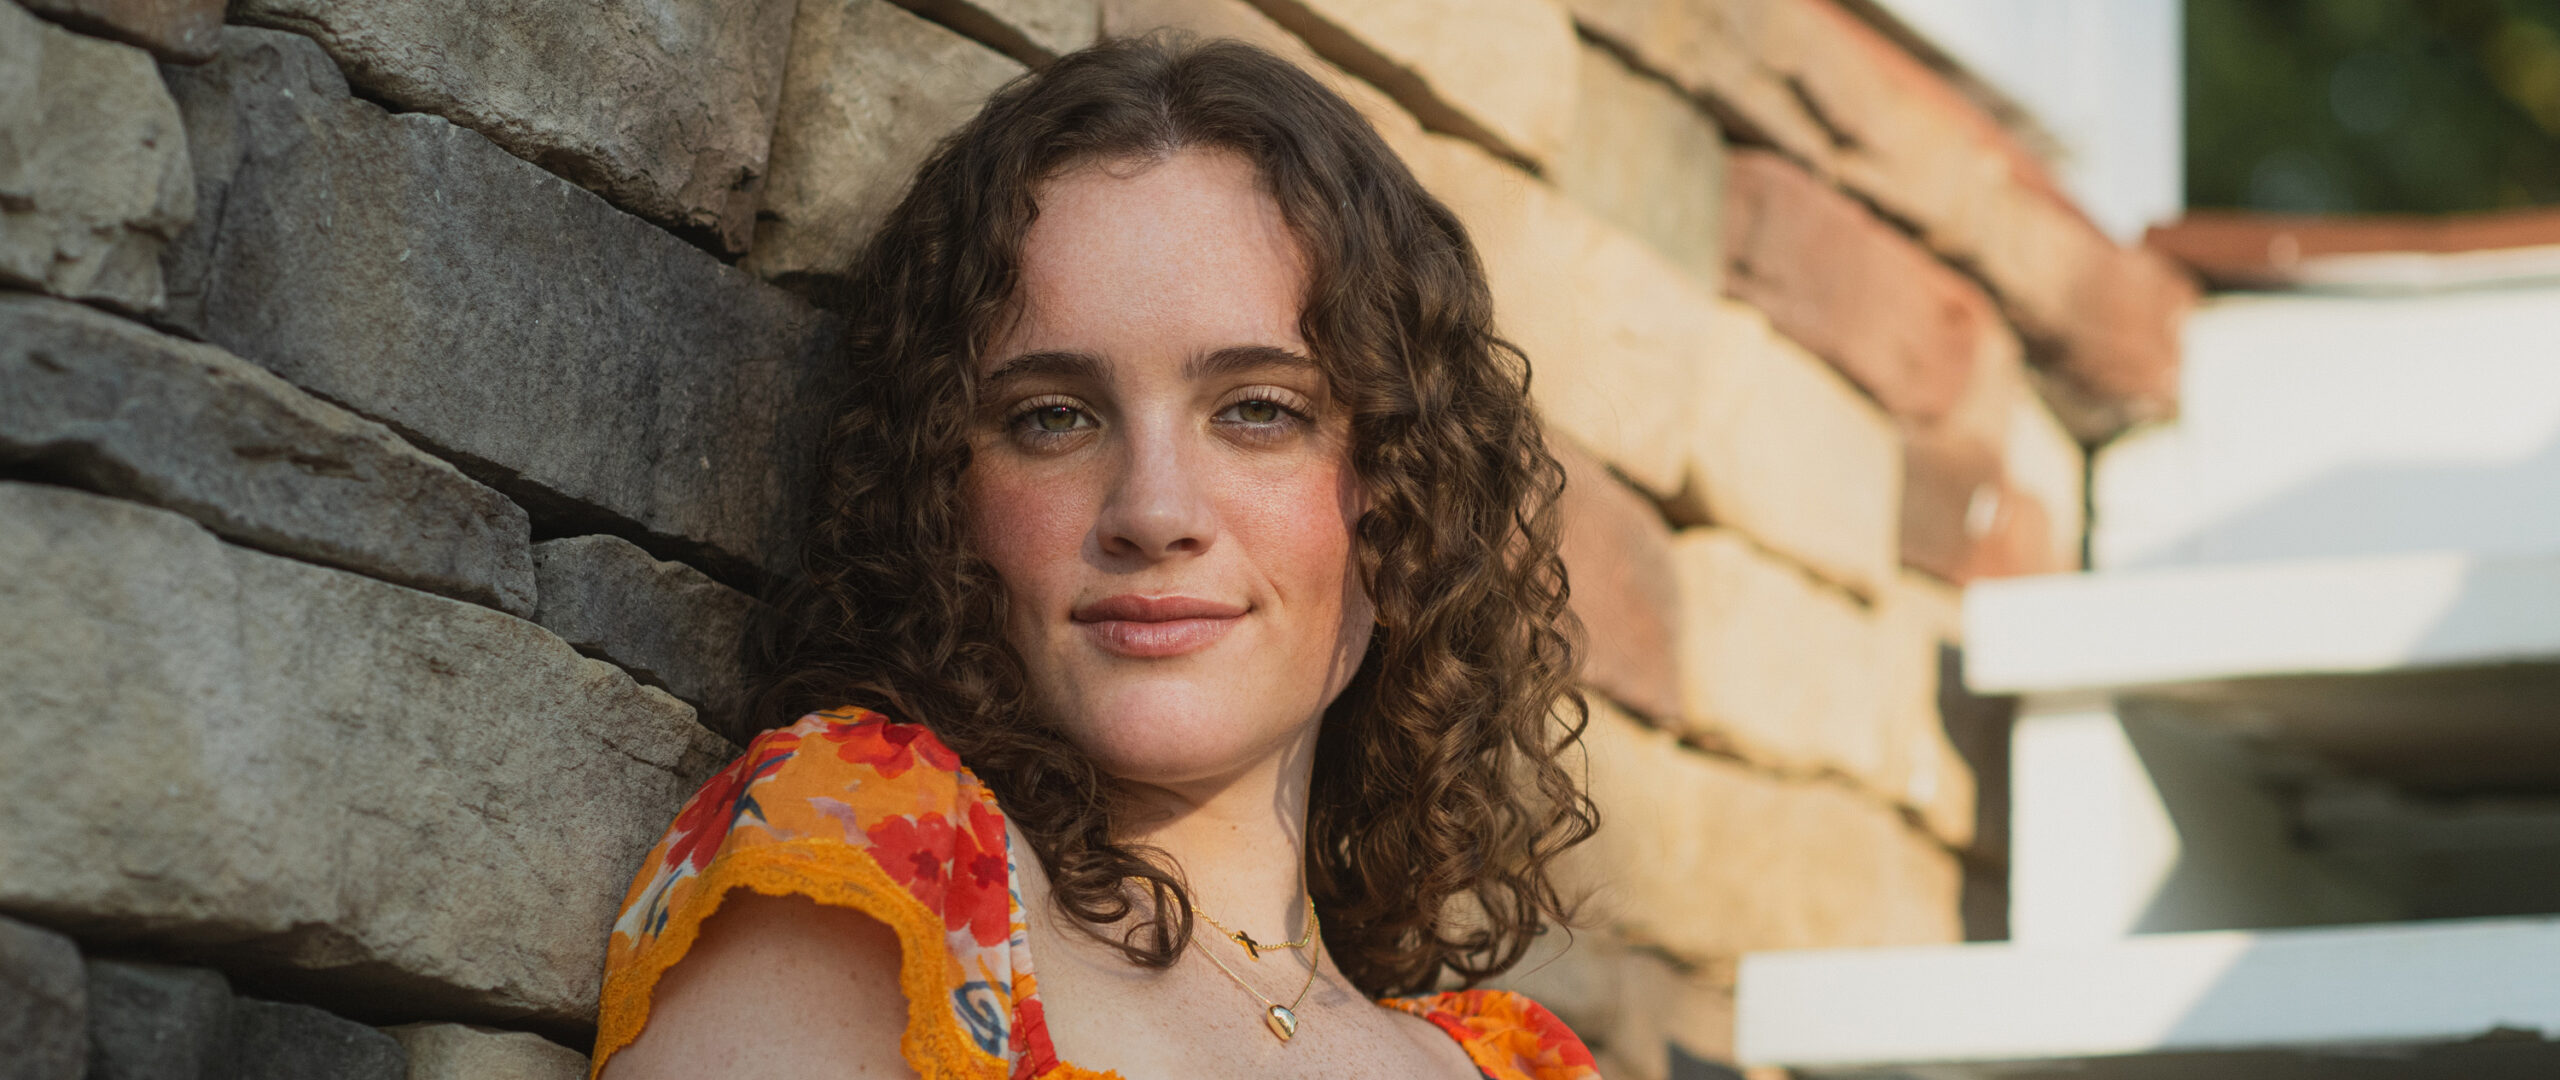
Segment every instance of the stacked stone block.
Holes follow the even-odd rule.
[[[1569,476],[1565,541],[1594,709],[1580,755],[1606,824],[1566,869],[1585,916],[1513,975],[1592,1041],[1609,1075],[1662,1080],[1674,1060],[1728,1053],[1735,960],[1753,949],[1945,942],[1999,923],[1998,711],[1948,685],[1958,584],[2077,564],[2084,443],[2173,404],[2175,320],[2192,288],[2152,254],[2107,243],[1993,119],[1832,0],[781,0],[450,6],[395,0],[233,0],[107,0],[0,0],[0,303],[0,609],[0,683],[17,703],[0,747],[0,1038],[30,1049],[16,1076],[568,1077],[583,1071],[607,926],[635,863],[684,795],[727,756],[741,695],[735,647],[759,590],[785,577],[838,327],[833,288],[931,146],[1004,83],[1100,36],[1169,29],[1267,46],[1345,95],[1471,230]]]

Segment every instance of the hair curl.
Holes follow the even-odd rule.
[[[1220,147],[1252,160],[1313,268],[1301,332],[1352,418],[1352,466],[1370,501],[1356,528],[1360,575],[1380,617],[1357,675],[1322,718],[1307,823],[1307,876],[1337,966],[1367,994],[1427,990],[1449,972],[1469,984],[1513,966],[1546,922],[1569,916],[1549,871],[1556,854],[1592,833],[1597,813],[1558,759],[1585,725],[1558,533],[1563,472],[1542,441],[1524,356],[1493,332],[1490,292],[1465,231],[1348,104],[1293,66],[1253,46],[1158,36],[1102,42],[1012,83],[940,146],[863,252],[833,305],[849,313],[844,399],[828,419],[801,573],[750,650],[760,683],[746,727],[773,727],[812,709],[858,703],[928,725],[989,785],[1052,875],[1055,903],[1079,925],[1142,965],[1169,966],[1190,934],[1192,912],[1176,866],[1114,832],[1123,810],[1106,775],[1030,707],[1022,663],[1002,638],[1005,593],[990,567],[971,553],[959,504],[980,353],[1011,309],[1039,185],[1074,164]],[[1140,912],[1130,881],[1152,899],[1116,941],[1104,931]]]

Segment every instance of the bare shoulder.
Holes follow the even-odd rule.
[[[823,906],[805,898],[764,896],[741,891],[727,898],[703,924],[695,945],[659,980],[646,1024],[637,1039],[610,1059],[603,1080],[649,1080],[747,1074],[766,1080],[830,1077],[914,1077],[898,1050],[907,1015],[898,982],[900,945],[886,924],[856,911]]]

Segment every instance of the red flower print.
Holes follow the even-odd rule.
[[[966,925],[978,946],[994,946],[1010,937],[1010,889],[1003,818],[983,803],[973,802],[968,809],[969,829],[958,832],[950,870],[949,899],[944,912],[947,930],[957,932]]]
[[[1009,1042],[1015,1061],[1011,1080],[1035,1080],[1059,1066],[1059,1060],[1047,1033],[1043,1007],[1036,995],[1018,1000]]]
[[[874,858],[891,877],[905,887],[930,910],[942,910],[949,883],[947,860],[954,847],[954,830],[948,820],[939,812],[929,812],[918,817],[888,816],[866,830]]]
[[[794,754],[800,737],[778,730],[757,739],[742,756],[708,780],[683,809],[670,830],[673,835],[666,858],[667,865],[699,871],[717,851],[741,815],[758,811],[746,790],[755,782],[775,771]]]
[[[875,715],[850,723],[830,723],[821,736],[838,744],[838,753],[845,761],[872,766],[883,778],[893,779],[907,771],[920,758],[930,767],[946,772],[956,772],[960,766],[958,758],[925,728],[919,725],[890,723]]]

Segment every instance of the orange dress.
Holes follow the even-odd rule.
[[[1059,1062],[1044,1023],[1005,820],[988,790],[925,728],[850,709],[816,713],[754,739],[742,757],[705,782],[647,858],[626,897],[610,941],[593,1066],[596,1072],[645,1027],[656,981],[686,954],[702,924],[729,891],[740,888],[856,909],[890,927],[901,942],[900,982],[909,1013],[901,1053],[924,1080],[1095,1080],[1116,1075]],[[1457,1040],[1489,1080],[1598,1080],[1593,1056],[1559,1020],[1527,998],[1506,992],[1478,990],[1381,1001],[1381,1005],[1424,1017]]]

